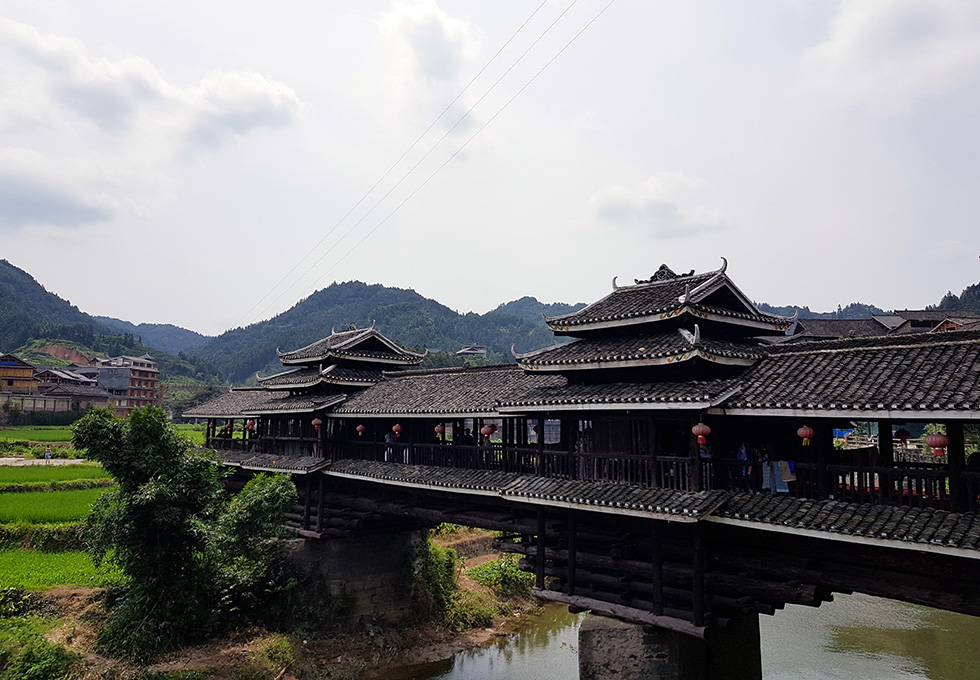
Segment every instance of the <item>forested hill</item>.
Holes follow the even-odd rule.
[[[81,341],[96,332],[109,332],[92,317],[56,295],[47,291],[29,274],[4,260],[0,260],[0,352],[10,351],[23,345],[32,338],[50,337]]]
[[[356,282],[336,283],[319,291],[272,319],[229,331],[184,354],[204,359],[233,382],[243,382],[250,379],[256,371],[269,372],[283,370],[276,356],[276,348],[285,351],[300,348],[330,334],[332,329],[345,330],[352,322],[361,328],[376,324],[379,331],[406,348],[452,353],[469,343],[487,345],[489,361],[512,361],[510,349],[513,344],[518,351],[527,351],[552,344],[555,340],[541,318],[542,311],[553,314],[580,309],[583,305],[544,305],[533,298],[526,298],[503,305],[486,314],[460,314],[433,300],[425,298],[414,291]],[[433,365],[449,361],[448,357],[433,357],[427,362]]]
[[[980,283],[976,283],[968,287],[958,296],[949,291],[934,309],[946,310],[969,311],[980,313]]]
[[[794,313],[799,312],[799,318],[805,319],[809,318],[814,319],[820,318],[835,319],[867,319],[874,315],[881,315],[889,313],[876,306],[860,303],[851,303],[844,307],[838,306],[838,310],[831,312],[812,312],[808,306],[801,307],[796,305],[774,306],[763,302],[754,304],[764,313],[785,316],[793,316]]]
[[[105,316],[96,316],[95,319],[116,333],[129,334],[139,339],[146,344],[174,354],[199,346],[207,342],[209,337],[193,331],[170,324],[141,323],[137,325],[130,322]]]

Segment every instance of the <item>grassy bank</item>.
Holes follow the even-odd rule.
[[[91,506],[106,490],[104,487],[64,491],[12,493],[0,493],[0,524],[21,522],[32,523],[59,523],[84,520],[90,512]]]
[[[122,575],[117,569],[103,568],[96,568],[88,554],[80,551],[47,552],[23,549],[0,549],[0,588],[17,588],[30,591],[41,590],[61,585],[101,587],[117,583]]]

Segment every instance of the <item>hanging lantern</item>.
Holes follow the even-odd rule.
[[[948,446],[950,440],[946,435],[938,433],[928,435],[925,439],[926,445],[932,448],[934,457],[941,457],[946,455],[945,450]]]
[[[441,440],[445,432],[445,428],[443,424],[440,423],[433,428],[437,436],[437,438]]]
[[[399,438],[403,428],[400,424],[396,424],[392,427],[392,431],[395,433],[396,439],[398,436]]]
[[[245,429],[250,431],[254,429],[255,425],[256,424],[254,420],[248,420],[246,424]]]
[[[905,428],[901,428],[896,431],[895,435],[901,442],[903,447],[907,446],[907,440],[911,437],[911,433]]]
[[[358,436],[364,435],[363,434],[366,429],[364,425],[360,424],[355,428],[358,433]]]
[[[692,427],[692,433],[697,436],[697,441],[699,445],[704,445],[706,442],[706,438],[711,432],[711,428],[705,424],[700,422]]]
[[[484,425],[480,431],[483,436],[485,441],[489,441],[492,430],[489,425]]]
[[[810,444],[810,440],[814,437],[815,431],[811,427],[804,425],[797,430],[797,435],[803,439],[803,446],[807,446]]]
[[[491,429],[491,433],[495,433],[498,431],[498,427],[495,423],[491,423],[489,426]]]
[[[312,422],[313,427],[317,431],[319,431],[322,424],[322,420],[319,418],[315,418]]]

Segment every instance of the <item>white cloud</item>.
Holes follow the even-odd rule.
[[[284,128],[297,122],[301,106],[298,96],[286,85],[252,71],[216,71],[196,84],[174,83],[148,59],[137,56],[110,59],[92,54],[80,40],[67,36],[44,34],[28,25],[0,18],[0,90],[5,94],[0,100],[0,167],[7,181],[0,204],[0,225],[86,224],[108,218],[116,209],[139,215],[142,201],[165,195],[177,162],[200,151],[212,150],[233,138],[261,128]],[[4,159],[31,157],[28,165],[4,164]]]
[[[701,206],[693,206],[685,199],[686,195],[703,186],[703,180],[677,172],[662,172],[649,178],[646,182],[635,188],[612,186],[602,188],[593,195],[589,202],[593,215],[604,221],[642,229],[650,236],[656,238],[675,238],[686,237],[724,230],[730,226],[720,211]]]
[[[431,80],[452,83],[456,81],[461,65],[476,55],[478,43],[468,22],[447,15],[434,0],[416,0],[412,2],[398,2],[390,12],[383,14],[379,24],[385,34],[393,43],[405,66],[409,66],[416,74]]]
[[[808,50],[804,55],[801,76],[807,87],[846,103],[856,103],[891,112],[906,111],[917,97],[954,90],[976,82],[980,65],[980,4],[972,0],[843,0],[826,41]]]

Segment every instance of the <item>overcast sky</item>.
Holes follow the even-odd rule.
[[[290,2],[0,1],[0,255],[85,311],[140,322],[172,323],[210,334],[271,317],[333,281],[358,280],[414,289],[457,310],[482,312],[526,294],[547,301],[593,301],[610,291],[610,280],[649,277],[663,261],[677,271],[716,269],[727,256],[731,278],[752,299],[826,310],[857,300],[888,308],[921,307],[980,280],[980,4],[974,0],[758,0],[751,3],[631,0],[565,0]],[[384,175],[435,120],[431,128],[389,175]]]

